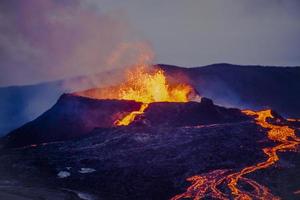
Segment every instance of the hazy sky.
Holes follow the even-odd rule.
[[[215,63],[226,62],[240,64],[282,65],[300,65],[300,0],[294,0],[25,0],[0,0],[0,86],[16,84],[28,84],[67,77],[109,69],[124,64],[119,62],[111,62],[111,56],[122,49],[134,46],[142,47],[147,53],[151,47],[154,56],[154,62],[188,66],[198,66]],[[135,59],[132,55],[129,59]]]

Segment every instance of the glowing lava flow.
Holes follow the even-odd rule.
[[[254,171],[270,167],[279,160],[277,152],[282,151],[295,151],[300,142],[300,138],[295,135],[295,130],[287,126],[281,125],[273,125],[266,120],[269,118],[274,118],[270,110],[259,111],[257,112],[249,110],[245,110],[244,113],[250,116],[256,116],[256,123],[262,127],[268,129],[268,138],[275,142],[279,142],[279,144],[273,147],[268,147],[261,150],[268,156],[267,160],[245,168],[240,171],[233,173],[228,173],[230,170],[217,170],[200,176],[198,175],[188,178],[187,181],[191,181],[192,185],[183,193],[175,196],[172,200],[186,199],[187,198],[198,200],[208,196],[216,199],[229,200],[229,199],[244,200],[259,199],[263,200],[280,199],[280,198],[273,195],[271,193],[267,187],[261,185],[255,181],[244,177],[244,175],[254,172]],[[255,190],[251,191],[245,191],[238,187],[238,183],[242,182],[248,184]],[[232,197],[231,197],[218,189],[222,184],[226,184],[231,191]]]
[[[184,84],[177,84],[172,86],[168,84],[165,76],[163,70],[156,70],[152,73],[148,71],[143,67],[140,67],[136,69],[128,72],[127,78],[126,82],[121,85],[119,91],[119,99],[132,100],[143,103],[138,111],[134,111],[130,113],[121,119],[117,120],[114,125],[121,126],[128,125],[133,122],[137,115],[143,114],[146,109],[150,103],[155,102],[187,102],[189,97],[193,89],[188,85]]]
[[[136,116],[139,115],[143,114],[145,110],[148,106],[150,104],[145,103],[144,104],[143,103],[138,111],[134,111],[130,113],[123,118],[119,120],[118,119],[115,123],[115,125],[120,126],[126,126],[130,124],[132,122],[133,122]]]

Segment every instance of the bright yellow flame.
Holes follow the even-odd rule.
[[[193,99],[198,97],[192,87],[186,84],[170,84],[166,78],[163,69],[149,69],[146,64],[142,64],[135,68],[136,69],[131,69],[127,72],[125,81],[119,85],[106,88],[99,89],[93,89],[77,93],[75,94],[82,96],[98,99],[113,99],[132,100],[143,103],[138,111],[134,111],[130,113],[121,119],[117,120],[114,125],[128,125],[135,119],[137,115],[144,113],[150,103],[155,102],[186,102],[193,98]]]
[[[192,88],[190,86],[182,84],[171,87],[167,82],[166,78],[162,70],[158,70],[153,73],[148,72],[142,67],[138,68],[128,73],[127,81],[121,85],[119,92],[119,99],[129,100],[133,100],[143,103],[138,111],[134,111],[125,116],[124,118],[116,121],[115,125],[121,126],[128,125],[133,122],[136,116],[144,113],[150,103],[155,102],[188,102],[188,95],[192,92]]]
[[[134,100],[138,102],[148,103],[155,102],[187,102],[189,93],[191,93],[192,89],[190,86],[183,84],[179,84],[172,87],[168,84],[165,76],[163,70],[156,70],[154,73],[148,72],[142,67],[141,67],[129,72],[128,73],[127,81],[123,84],[121,86],[119,94],[120,99],[130,100]]]

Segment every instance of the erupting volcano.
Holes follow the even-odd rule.
[[[278,145],[261,149],[267,157],[267,160],[244,168],[236,172],[232,172],[235,170],[221,169],[210,172],[203,175],[197,175],[186,179],[193,184],[182,194],[174,196],[171,200],[176,200],[188,198],[196,200],[208,197],[216,199],[227,200],[233,198],[237,200],[242,200],[259,199],[263,200],[268,199],[280,199],[276,196],[266,187],[261,185],[257,182],[246,177],[246,175],[261,169],[267,168],[275,164],[279,159],[277,152],[290,151],[295,151],[300,142],[300,138],[296,136],[295,130],[284,124],[290,122],[298,122],[298,119],[276,119],[275,121],[271,110],[265,110],[256,112],[251,110],[244,110],[243,113],[250,117],[255,117],[257,125],[268,130],[267,138],[270,140],[279,144]],[[112,97],[122,100],[133,100],[141,103],[140,109],[130,112],[114,122],[115,126],[126,126],[132,123],[138,115],[142,115],[151,103],[156,102],[187,102],[195,99],[196,94],[194,89],[190,86],[186,84],[170,84],[164,74],[162,69],[148,70],[144,67],[139,67],[127,72],[126,81],[114,88],[108,97],[106,91],[94,92],[88,91],[80,95],[101,99]],[[224,183],[231,194],[226,193],[224,187]],[[245,185],[252,187],[252,189],[247,188]]]
[[[139,110],[133,111],[126,115],[122,118],[115,121],[115,125],[120,126],[124,125],[128,125],[133,122],[137,115],[139,115],[143,113],[151,103],[156,102],[187,102],[191,100],[196,100],[196,95],[199,101],[200,98],[197,95],[195,91],[190,85],[181,83],[175,83],[171,84],[168,82],[163,70],[161,69],[151,69],[145,65],[140,65],[133,69],[127,71],[126,80],[118,86],[116,86],[108,90],[99,89],[91,91],[86,91],[77,94],[83,96],[87,96],[92,98],[101,99],[110,99],[129,100],[133,100],[142,103]]]
[[[136,115],[142,114],[148,107],[149,103],[158,102],[187,102],[192,89],[189,85],[183,84],[179,84],[171,86],[167,83],[166,78],[163,71],[159,69],[151,73],[145,71],[145,68],[141,67],[132,72],[128,72],[127,81],[121,85],[119,95],[121,99],[128,100],[132,100],[143,103],[138,111],[134,111],[130,113],[123,118],[115,122],[116,125],[128,125],[135,119]]]
[[[0,200],[188,200],[300,200],[300,68],[299,43],[300,0],[248,1],[176,0],[157,1],[51,0],[0,0]]]
[[[56,189],[69,188],[73,191],[84,191],[103,199],[115,200],[124,199],[166,199],[179,200],[183,199],[258,200],[273,200],[282,198],[293,199],[299,195],[299,181],[292,178],[300,172],[297,168],[300,159],[297,152],[300,141],[298,136],[299,120],[292,118],[286,119],[270,109],[261,111],[243,110],[216,105],[211,99],[200,97],[193,81],[184,81],[174,75],[174,77],[165,69],[154,66],[141,65],[127,71],[124,79],[120,84],[102,88],[92,88],[87,90],[61,95],[55,105],[36,119],[11,132],[3,140],[1,144],[7,151],[0,155],[1,168],[14,169],[11,177],[16,178],[14,174],[21,174],[26,177],[32,177],[44,170],[48,172],[37,177],[36,183],[41,183],[46,178]],[[278,171],[275,167],[282,162],[287,163],[283,167],[287,172],[278,174],[280,181],[276,181],[273,176],[259,174],[269,170]],[[280,152],[293,151],[292,159],[286,161]],[[291,183],[291,187],[284,191],[278,190],[283,186]],[[14,162],[21,162],[19,169],[15,167]],[[190,187],[186,181],[192,182]],[[261,181],[264,177],[268,180]]]

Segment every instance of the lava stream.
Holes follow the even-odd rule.
[[[216,199],[229,200],[227,199],[243,200],[260,199],[262,200],[281,199],[273,195],[267,187],[261,185],[255,181],[244,177],[244,175],[254,172],[254,171],[270,167],[279,160],[279,158],[276,152],[295,151],[300,142],[300,138],[296,136],[294,129],[284,125],[275,125],[267,121],[268,118],[274,118],[270,110],[257,111],[245,110],[242,112],[250,116],[256,116],[256,123],[262,127],[268,129],[268,138],[275,142],[279,142],[279,144],[273,147],[268,147],[261,150],[268,156],[267,160],[245,168],[237,172],[231,173],[227,170],[216,170],[207,174],[199,175],[188,178],[187,181],[191,181],[192,185],[183,193],[175,196],[172,200],[186,199],[187,198],[198,200],[208,196]],[[246,191],[239,188],[238,184],[242,182],[248,184],[255,190],[252,191]],[[226,194],[219,189],[223,184],[227,184],[227,187],[230,189],[232,197]]]
[[[148,106],[150,104],[145,103],[144,104],[143,103],[138,111],[134,111],[130,113],[123,118],[119,120],[115,121],[115,125],[120,126],[126,126],[133,122],[135,119],[137,115],[139,115],[143,114],[145,110]]]

